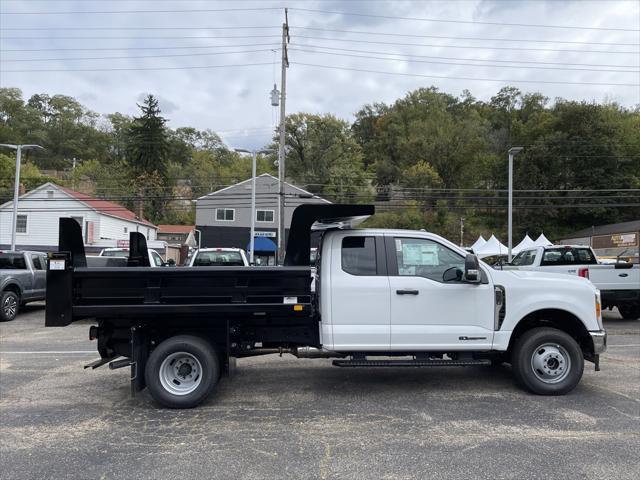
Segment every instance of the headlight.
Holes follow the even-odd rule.
[[[601,330],[604,329],[602,318],[601,303],[601,299],[599,290],[598,290],[595,295],[595,312],[598,324]]]

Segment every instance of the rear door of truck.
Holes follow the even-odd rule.
[[[331,310],[328,316],[323,310],[323,322],[330,324],[322,327],[324,332],[329,331],[331,338],[324,338],[323,342],[332,349],[340,351],[387,351],[390,346],[390,296],[389,279],[387,275],[383,236],[365,232],[349,231],[332,233],[330,237],[323,242],[323,262],[330,270],[330,276],[323,276],[323,284],[330,287],[330,297],[322,303]]]

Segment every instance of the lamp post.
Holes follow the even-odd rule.
[[[256,168],[257,154],[261,154],[272,153],[268,150],[252,151],[244,149],[236,148],[235,151],[239,153],[247,153],[252,155],[252,178],[251,201],[251,212],[250,235],[250,256],[249,261],[250,265],[254,265],[254,252],[255,228],[256,206],[255,198],[256,188]]]
[[[510,263],[512,259],[512,227],[513,193],[513,157],[522,151],[524,147],[511,147],[508,152],[509,157],[508,158],[508,262]]]
[[[15,250],[16,244],[16,238],[17,216],[19,193],[20,176],[21,156],[22,150],[39,149],[45,150],[41,146],[33,144],[24,145],[4,144],[0,144],[0,147],[8,148],[16,150],[16,158],[15,175],[14,190],[13,207],[12,224],[11,251]]]

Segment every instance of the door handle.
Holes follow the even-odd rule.
[[[622,273],[617,276],[621,277],[626,277],[629,275],[626,273]]]
[[[407,289],[399,289],[401,290],[396,290],[396,293],[399,295],[417,295],[419,294],[419,290]]]

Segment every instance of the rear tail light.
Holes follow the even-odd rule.
[[[587,268],[580,268],[578,271],[578,276],[584,278],[589,279],[589,269]]]

